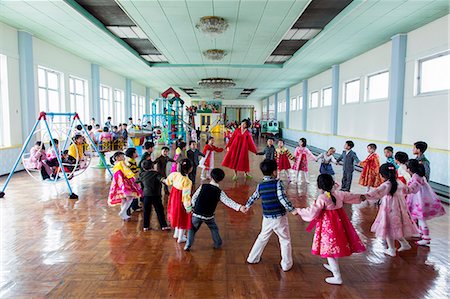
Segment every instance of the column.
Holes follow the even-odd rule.
[[[302,126],[303,131],[307,131],[307,126],[308,106],[308,80],[306,79],[305,78],[302,82]]]
[[[278,92],[274,94],[274,119],[277,119],[278,109]]]
[[[33,44],[32,35],[26,32],[18,31],[18,41],[19,63],[20,94],[22,129],[22,138],[24,142],[31,132],[35,123],[38,118],[38,108],[36,103],[39,103],[36,96],[35,87],[36,83],[35,76],[34,67]]]
[[[392,42],[391,57],[391,67],[389,79],[389,106],[388,141],[394,143],[402,143],[403,125],[403,117],[404,95],[405,71],[405,64],[407,41],[407,34],[397,34],[391,38]]]
[[[131,85],[132,83],[130,79],[126,78],[125,87],[125,98],[124,96],[125,104],[125,117],[127,121],[128,119],[128,118],[132,116],[132,108],[131,101],[132,87]],[[137,121],[135,120],[133,119],[133,121]]]
[[[331,134],[336,135],[337,135],[338,129],[338,118],[339,96],[339,65],[333,65],[332,68],[332,96],[331,117]]]
[[[150,87],[146,87],[145,105],[145,114],[150,114],[151,112],[151,104],[150,91]]]
[[[100,78],[99,65],[97,64],[91,64],[91,79],[92,83],[91,96],[91,101],[90,105],[91,117],[94,117],[97,123],[101,124],[101,120],[100,117],[106,118],[107,116],[100,115]],[[90,122],[90,120],[85,120],[85,122]]]
[[[289,121],[290,123],[290,88],[288,87],[285,92],[286,104],[286,115],[285,119],[286,123],[285,127],[287,130],[290,126]]]
[[[270,97],[266,98],[266,103],[267,103],[266,107],[267,115],[267,119],[269,119],[270,104]]]

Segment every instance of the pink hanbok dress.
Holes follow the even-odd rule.
[[[325,193],[320,195],[315,201],[313,205],[307,208],[297,208],[297,211],[303,220],[312,222],[308,226],[307,231],[311,231],[315,226],[315,232],[312,247],[312,254],[321,256],[325,258],[330,257],[337,258],[349,256],[354,253],[359,253],[365,251],[365,247],[355,230],[346,213],[343,208],[343,203],[357,204],[361,202],[360,195],[353,194],[348,192],[338,191],[333,191],[333,194],[336,199],[336,204],[334,204],[331,198]]]
[[[440,201],[440,200],[427,181],[425,177],[421,177],[416,174],[414,174],[408,184],[408,187],[413,189],[418,190],[417,193],[407,195],[407,205],[410,213],[413,220],[427,220],[444,215],[445,211]]]
[[[377,200],[381,197],[381,202],[377,216],[370,230],[378,237],[384,239],[389,238],[396,239],[407,238],[418,234],[419,232],[417,226],[413,221],[406,205],[405,196],[410,193],[417,192],[417,189],[410,188],[405,185],[398,179],[398,188],[394,195],[390,195],[391,183],[386,181],[378,187],[367,193],[366,196],[369,200]]]
[[[130,198],[140,198],[143,194],[140,186],[135,181],[135,175],[126,165],[124,161],[119,161],[114,165],[113,172],[114,173],[110,188],[108,199],[108,205],[113,206],[121,204],[123,199]]]
[[[316,159],[315,157],[307,147],[303,147],[299,146],[295,149],[294,155],[295,159],[295,161],[292,167],[293,170],[300,171],[308,172],[308,158],[313,160],[317,160]]]

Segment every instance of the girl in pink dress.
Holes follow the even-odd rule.
[[[114,165],[113,170],[114,175],[112,180],[108,198],[108,203],[110,206],[121,205],[121,209],[118,215],[125,221],[129,220],[131,217],[127,215],[127,211],[131,204],[134,198],[139,198],[143,195],[142,191],[140,187],[135,181],[135,175],[127,166],[125,162],[125,157],[123,152],[117,152],[111,157],[110,162]]]
[[[186,158],[185,150],[187,145],[186,142],[182,141],[180,142],[179,142],[178,146],[175,151],[175,154],[173,158],[176,162],[177,163],[173,163],[171,167],[171,173],[176,172],[178,168],[178,165],[180,161]]]
[[[332,284],[342,284],[342,280],[338,262],[338,258],[349,256],[354,253],[359,253],[365,251],[365,247],[356,232],[343,208],[343,203],[355,204],[359,204],[363,198],[361,195],[337,190],[335,183],[332,176],[328,174],[320,174],[317,180],[317,184],[321,193],[312,206],[308,208],[297,208],[298,214],[306,221],[310,221],[307,231],[312,230],[315,226],[315,232],[312,247],[312,254],[327,258],[329,264],[324,264],[325,268],[332,272],[333,276],[325,279],[326,282]]]
[[[395,240],[398,240],[401,246],[398,251],[410,250],[411,246],[405,238],[411,237],[417,234],[418,230],[410,215],[406,206],[405,195],[410,193],[417,192],[417,190],[410,188],[403,184],[397,178],[395,166],[389,163],[386,163],[381,166],[379,171],[385,182],[375,189],[365,194],[368,200],[377,200],[381,197],[381,202],[377,216],[370,230],[378,237],[386,241],[388,248],[384,250],[384,253],[391,256],[396,256]]]
[[[415,243],[418,245],[426,246],[430,244],[431,239],[429,235],[429,230],[426,221],[436,217],[444,215],[445,211],[438,197],[432,189],[425,176],[425,168],[417,159],[410,159],[407,164],[407,170],[412,176],[412,177],[408,184],[409,187],[417,190],[417,193],[407,195],[407,205],[413,220],[418,222],[419,226],[419,231],[421,235],[421,239]]]
[[[315,157],[307,147],[307,140],[304,138],[300,138],[299,142],[299,146],[295,150],[294,154],[295,158],[295,161],[292,168],[295,172],[295,176],[293,182],[296,183],[297,179],[300,184],[301,180],[303,182],[309,183],[308,172],[308,158],[313,159],[311,160],[317,161],[316,157]],[[304,178],[300,179],[299,173]]]
[[[291,165],[289,160],[293,160],[295,159],[288,149],[284,147],[284,142],[282,139],[278,140],[278,146],[275,151],[274,156],[275,159],[277,163],[277,178],[280,178],[280,173],[282,172],[286,172],[289,182],[291,181],[289,174],[289,170],[291,169]]]

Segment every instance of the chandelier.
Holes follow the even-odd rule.
[[[196,26],[196,28],[200,30],[204,33],[212,37],[218,37],[218,36],[226,31],[228,27],[228,23],[225,19],[221,17],[211,16],[205,16],[201,18]]]
[[[223,98],[222,92],[220,91],[215,91],[213,92],[214,98],[219,98],[217,99]]]
[[[207,59],[214,60],[221,60],[227,55],[226,51],[218,49],[210,49],[205,51],[204,50],[203,54]]]
[[[232,79],[224,78],[204,78],[206,79],[202,79],[197,83],[202,87],[214,89],[221,89],[233,87],[236,85]]]

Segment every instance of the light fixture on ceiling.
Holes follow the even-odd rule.
[[[150,62],[168,62],[167,58],[163,55],[162,54],[160,55],[141,55],[141,57]]]
[[[293,28],[288,31],[285,35],[283,39],[286,40],[308,40],[313,38],[323,29],[316,29],[312,28],[310,29],[306,28],[302,28],[298,29],[297,28]]]
[[[290,55],[270,55],[266,61],[268,63],[281,63],[286,61],[292,56]]]
[[[202,79],[197,83],[202,87],[214,89],[221,89],[233,87],[236,85],[232,79],[224,78],[204,78],[206,79]]]
[[[217,37],[226,31],[229,25],[227,21],[224,18],[215,16],[205,16],[201,18],[200,19],[198,23],[197,22],[196,28],[200,30],[204,33],[212,37]]]
[[[139,26],[107,26],[106,28],[109,30],[115,35],[120,38],[128,38],[145,39],[149,39]]]
[[[204,51],[203,54],[207,59],[212,60],[222,60],[227,54],[227,52],[223,50],[217,49],[211,49]]]
[[[221,91],[215,91],[213,92],[214,98],[223,98],[223,95]]]

